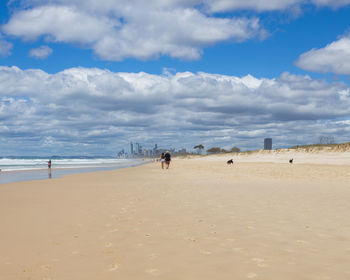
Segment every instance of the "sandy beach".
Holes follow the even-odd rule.
[[[173,160],[169,170],[162,170],[156,162],[137,167],[92,173],[68,175],[62,178],[6,184],[0,185],[0,280],[31,279],[35,280],[142,279],[204,279],[325,280],[329,279],[342,280],[350,279],[350,161],[347,154],[329,155],[333,161],[321,155],[298,154],[294,164],[287,163],[291,153],[277,156],[212,156]],[[226,165],[226,159],[234,158],[234,165]]]

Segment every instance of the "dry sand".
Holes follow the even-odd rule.
[[[276,280],[325,279],[346,280],[350,278],[350,165],[334,165],[302,163],[250,162],[237,161],[231,166],[226,165],[227,156],[174,160],[169,170],[161,170],[159,163],[118,170],[86,174],[71,175],[57,179],[0,185],[0,280],[45,280],[163,279],[257,279]]]

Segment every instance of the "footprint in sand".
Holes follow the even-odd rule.
[[[111,219],[118,220],[120,219],[119,215],[112,215],[111,217],[113,218]]]
[[[296,252],[295,251],[295,250],[290,248],[285,248],[284,251],[291,254]]]
[[[200,251],[201,254],[207,255],[211,255],[213,253],[209,251]]]
[[[79,251],[72,251],[72,255],[78,255],[82,257],[82,256],[86,256],[86,254],[78,252]]]
[[[247,276],[247,278],[251,279],[256,278],[259,276],[255,273],[248,273]]]
[[[119,269],[120,265],[119,263],[114,263],[109,270],[110,271],[114,271],[118,269]]]
[[[113,246],[113,243],[109,242],[104,245],[106,246],[104,247],[109,248]]]
[[[230,242],[232,242],[236,241],[236,239],[232,238],[227,238],[226,240]]]
[[[324,233],[319,233],[316,235],[320,238],[330,238],[331,236],[332,235],[322,234]]]
[[[152,268],[151,269],[147,269],[146,272],[147,273],[153,275],[159,275],[160,273],[158,269]]]
[[[149,255],[149,258],[152,260],[156,259],[158,256],[159,255],[152,253],[154,254]]]
[[[115,228],[110,231],[108,232],[113,233],[119,231],[119,229],[117,228]]]
[[[42,265],[41,268],[46,270],[50,270],[51,268],[51,266],[49,265]]]
[[[256,263],[258,267],[265,267],[267,266],[265,262],[265,259],[257,258],[253,258],[252,260]]]
[[[141,248],[144,247],[144,244],[142,243],[137,243],[139,244],[135,244],[136,249],[137,248]]]

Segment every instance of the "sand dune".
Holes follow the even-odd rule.
[[[332,164],[341,165],[350,165],[350,149],[339,146],[341,147],[334,146],[336,147],[322,147],[306,148],[294,149],[264,150],[260,150],[252,152],[232,153],[207,156],[201,157],[207,160],[216,160],[228,158],[232,158],[238,162],[260,162],[283,163],[288,163],[290,159],[294,159],[293,163],[306,163],[315,164],[334,165]]]

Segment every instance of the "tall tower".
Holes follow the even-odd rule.
[[[133,144],[134,143],[130,142],[130,153],[131,155],[134,154]]]
[[[264,141],[264,150],[272,150],[272,138],[265,138]]]

